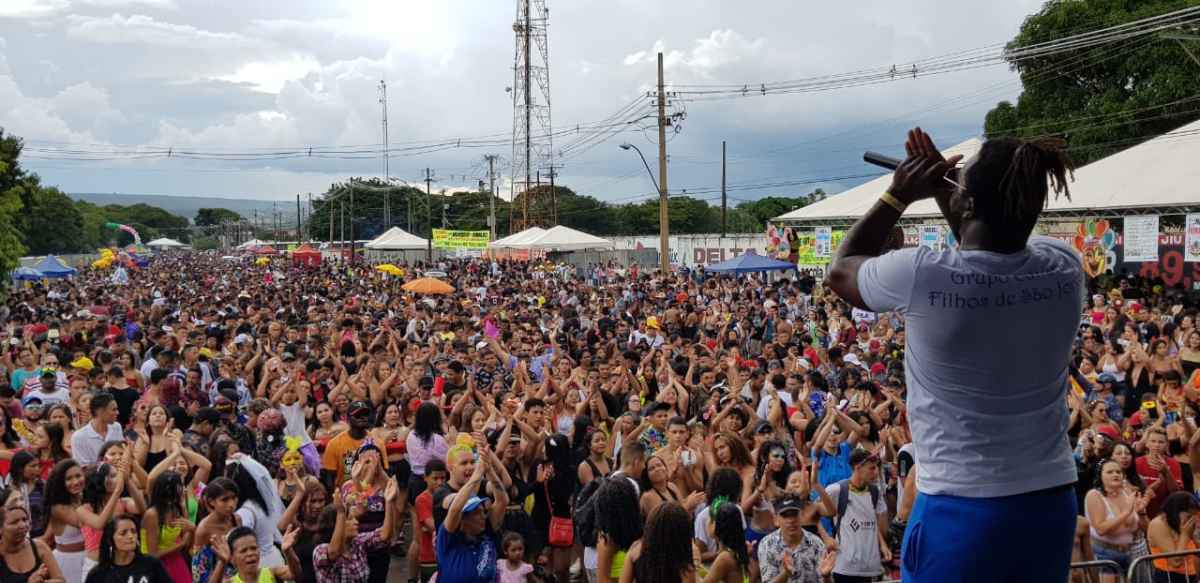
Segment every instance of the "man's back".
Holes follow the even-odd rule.
[[[905,359],[911,426],[918,459],[918,486],[923,493],[979,497],[1008,496],[1074,482],[1075,472],[1065,435],[1068,419],[1064,398],[1070,353],[1083,305],[1085,291],[1080,258],[1068,245],[1052,239],[1032,236],[1025,251],[1013,254],[951,250],[936,252],[926,248],[905,249],[864,262],[859,272],[859,288],[867,306],[878,312],[897,310],[905,314],[907,338]]]

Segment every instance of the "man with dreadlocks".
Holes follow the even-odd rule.
[[[1065,183],[1071,167],[1054,142],[1029,142],[1008,138],[988,140],[959,172],[954,169],[963,156],[942,157],[927,134],[918,128],[907,134],[907,157],[895,172],[890,190],[851,228],[832,265],[827,284],[853,306],[876,312],[901,311],[907,323],[906,370],[911,431],[916,450],[918,495],[902,548],[902,572],[905,582],[978,580],[997,581],[1059,581],[1067,579],[1077,507],[1070,485],[1077,479],[1066,434],[1069,416],[1065,402],[1069,361],[1085,293],[1081,258],[1067,245],[1047,237],[1030,237],[1050,190],[1070,196]],[[888,251],[890,233],[907,206],[927,197],[934,197],[959,245],[942,251],[921,247]]]

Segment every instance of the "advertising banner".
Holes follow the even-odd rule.
[[[490,233],[486,230],[476,231],[433,229],[433,247],[441,249],[475,249],[479,250],[486,249],[489,242]]]
[[[1125,262],[1153,262],[1159,260],[1159,215],[1148,215],[1146,216],[1130,216],[1124,218],[1124,238],[1123,242]]]
[[[1185,251],[1184,255],[1185,261],[1190,262],[1200,261],[1200,214],[1187,214],[1185,222]]]
[[[818,257],[830,257],[832,253],[832,242],[833,232],[831,227],[817,227],[815,230],[815,244],[814,255]]]

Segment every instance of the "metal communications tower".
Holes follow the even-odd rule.
[[[530,208],[537,205],[542,190],[535,187],[535,173],[540,169],[553,166],[548,40],[547,34],[549,15],[545,0],[516,0],[516,19],[513,25],[515,37],[514,82],[512,89],[513,104],[512,163],[510,200],[521,208],[519,215],[514,212],[510,218],[510,232],[516,232],[551,219],[544,213],[530,215]]]
[[[385,185],[390,180],[388,132],[388,114],[387,87],[385,81],[381,80],[378,86],[379,94],[379,103],[381,104],[382,128],[382,140],[383,144],[382,153],[384,168],[384,179]],[[385,194],[384,201],[384,216],[385,228],[391,227],[390,206],[390,194]]]

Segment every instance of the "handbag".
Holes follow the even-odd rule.
[[[548,482],[544,482],[544,488],[551,517],[549,525],[548,542],[550,546],[560,548],[568,548],[573,546],[574,542],[574,527],[572,518],[555,517],[551,498],[548,487]]]

